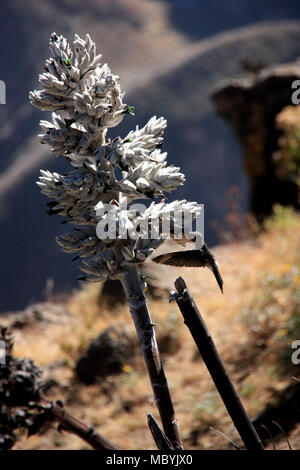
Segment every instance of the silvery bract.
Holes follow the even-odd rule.
[[[56,238],[63,250],[83,259],[80,269],[86,274],[85,279],[97,281],[120,276],[129,264],[142,262],[166,239],[167,231],[162,222],[167,217],[173,230],[183,222],[175,217],[180,211],[195,216],[199,213],[198,204],[182,201],[153,203],[145,210],[134,210],[134,200],[162,198],[165,192],[172,191],[184,183],[184,176],[177,167],[167,165],[166,156],[160,149],[167,120],[153,116],[146,125],[131,132],[123,138],[106,139],[107,130],[118,125],[126,115],[134,114],[134,107],[124,104],[118,76],[112,74],[108,66],[100,63],[101,55],[96,55],[95,44],[87,34],[84,40],[75,34],[73,51],[65,38],[53,33],[50,40],[51,57],[46,61],[44,72],[38,77],[42,90],[30,92],[31,103],[39,109],[52,112],[52,121],[41,121],[41,142],[48,144],[54,155],[67,157],[73,168],[65,175],[42,170],[38,183],[42,192],[52,200],[48,205],[50,214],[55,213],[66,217],[68,222],[74,226],[73,230]],[[104,228],[107,221],[111,231],[115,227],[115,237],[111,236]]]

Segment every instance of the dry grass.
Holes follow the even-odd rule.
[[[267,292],[264,283],[271,276],[280,279],[292,270],[299,269],[300,217],[287,210],[277,209],[275,216],[267,225],[267,230],[254,241],[229,244],[217,247],[214,251],[220,263],[225,289],[224,296],[221,295],[210,271],[187,268],[183,269],[154,265],[161,287],[171,289],[177,276],[183,276],[203,316],[251,418],[261,411],[271,396],[271,391],[282,389],[289,384],[297,373],[288,359],[290,343],[281,341],[291,310],[290,303],[291,285],[269,285]],[[147,427],[146,414],[151,412],[158,420],[158,415],[153,400],[150,385],[146,376],[142,359],[138,357],[135,366],[124,367],[124,372],[91,386],[84,386],[75,381],[73,373],[74,364],[84,348],[104,329],[115,322],[121,321],[131,326],[131,318],[126,305],[121,305],[112,312],[99,304],[99,285],[92,284],[72,293],[65,303],[72,316],[59,324],[38,324],[15,331],[15,349],[18,356],[31,357],[44,368],[46,376],[55,378],[59,384],[50,391],[49,399],[62,399],[69,411],[86,422],[94,425],[97,431],[120,447],[126,449],[151,449],[155,447]],[[165,369],[186,449],[218,449],[227,447],[226,440],[208,428],[214,426],[239,443],[238,436],[228,416],[182,319],[175,303],[169,303],[167,295],[160,299],[149,299],[149,307],[157,327],[158,341],[162,343]],[[17,449],[83,449],[87,446],[72,435],[58,433],[56,429],[50,428],[42,435],[29,438],[20,437]],[[267,295],[280,307],[276,311],[274,329],[262,322],[265,344],[261,346],[261,338],[253,327],[259,321],[257,309],[262,305],[260,298]],[[293,448],[300,448],[300,426],[289,435]],[[281,368],[280,353],[286,353],[285,370]],[[292,343],[292,330],[287,337]],[[283,440],[278,445],[287,447]]]

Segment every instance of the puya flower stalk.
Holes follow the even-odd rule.
[[[139,340],[166,435],[176,448],[182,445],[166,379],[159,354],[154,331],[144,294],[144,280],[137,269],[166,238],[166,230],[162,221],[168,218],[172,232],[183,224],[176,215],[184,212],[195,216],[199,213],[198,205],[184,200],[167,203],[164,194],[172,191],[184,183],[184,175],[174,165],[167,165],[166,153],[161,151],[166,119],[154,116],[141,128],[137,127],[124,137],[107,138],[108,129],[116,127],[126,115],[134,115],[134,107],[124,103],[118,76],[113,74],[106,64],[101,64],[101,55],[97,55],[95,44],[87,34],[85,40],[76,35],[72,49],[65,37],[52,33],[49,44],[51,57],[45,62],[44,71],[39,77],[41,89],[30,92],[30,101],[36,108],[53,112],[50,121],[40,121],[42,132],[39,136],[42,144],[48,144],[55,156],[64,157],[70,162],[71,170],[64,174],[42,170],[38,182],[42,192],[52,200],[48,204],[48,213],[63,216],[68,223],[73,226],[72,230],[56,238],[63,251],[72,254],[81,261],[80,268],[85,274],[80,279],[90,281],[101,281],[109,279],[120,279],[126,295]],[[144,199],[152,201],[144,210],[135,202]]]

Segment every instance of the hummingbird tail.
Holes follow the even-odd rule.
[[[214,263],[211,267],[211,269],[215,277],[220,289],[223,295],[223,280],[221,276],[218,268],[216,264]]]

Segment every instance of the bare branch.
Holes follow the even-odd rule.
[[[192,335],[201,355],[218,390],[230,416],[245,445],[248,450],[264,450],[263,445],[252,423],[249,418],[233,385],[223,363],[210,334],[191,295],[188,290],[183,278],[179,277],[175,282],[175,287],[177,291],[175,299],[187,325]]]
[[[167,451],[170,450],[174,450],[174,448],[167,437],[160,428],[155,420],[151,414],[147,414],[148,421],[148,425],[152,434],[154,440],[159,450],[163,450]]]
[[[97,433],[95,431],[92,426],[88,426],[73,416],[65,410],[61,402],[56,402],[56,404],[51,404],[53,405],[50,411],[56,421],[60,423],[59,430],[68,432],[72,433],[76,435],[89,444],[93,449],[98,450],[119,450],[114,446],[107,440]]]

